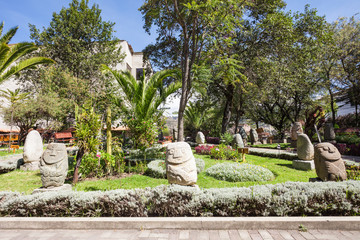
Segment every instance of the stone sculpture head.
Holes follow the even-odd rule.
[[[315,146],[315,152],[314,161],[317,175],[324,181],[329,181],[346,180],[347,176],[344,162],[341,158],[341,154],[333,144],[326,142],[324,143],[320,143]]]
[[[291,130],[291,139],[295,141],[296,139],[297,141],[297,136],[298,134],[302,134],[303,133],[302,124],[299,122],[295,122],[292,127]]]
[[[66,159],[67,162],[67,153],[66,148],[64,144],[56,143],[51,143],[53,144],[49,144],[47,148],[44,152],[42,158],[45,163],[45,164],[50,165],[54,164]]]
[[[185,142],[177,142],[168,144],[166,154],[166,163],[167,179],[170,184],[189,185],[194,185],[197,180],[197,173],[195,159],[192,153],[191,148],[189,144]]]
[[[192,153],[191,148],[188,143],[183,142],[179,142],[175,144],[168,144],[168,145],[166,153],[166,158],[169,163],[174,164],[179,164],[192,160],[194,157]]]
[[[320,143],[316,145],[315,150],[316,148],[316,153],[319,157],[320,158],[325,159],[328,161],[335,161],[341,159],[341,155],[337,148],[332,144],[328,143],[324,142],[326,143]]]
[[[42,178],[43,187],[58,187],[64,184],[68,169],[68,160],[67,151],[65,145],[61,143],[51,143],[44,152],[41,158],[40,164],[41,180]]]

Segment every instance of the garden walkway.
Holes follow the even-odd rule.
[[[100,239],[119,240],[163,240],[168,239],[181,240],[185,240],[189,239],[194,240],[278,240],[314,240],[318,239],[329,240],[360,240],[360,231],[321,230],[310,230],[305,232],[301,232],[296,230],[173,230],[169,229],[167,230],[84,230],[0,230],[0,240],[13,240],[17,239],[36,240],[55,240],[96,240]]]
[[[253,149],[257,151],[260,151],[272,153],[279,154],[283,152],[290,152],[285,150],[270,149],[262,148],[258,148],[250,147],[250,152],[252,148]],[[360,162],[360,156],[356,156],[342,155],[342,159],[345,160],[357,162]],[[291,151],[290,151],[291,153],[295,153],[297,152]],[[360,240],[360,236],[359,239]]]

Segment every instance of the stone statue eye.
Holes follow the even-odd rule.
[[[175,152],[174,148],[173,150],[172,148],[169,152],[169,154],[173,155]]]

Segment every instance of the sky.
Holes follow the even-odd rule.
[[[13,38],[11,43],[16,43],[24,41],[30,41],[28,23],[34,24],[38,28],[48,27],[51,20],[53,12],[59,13],[62,7],[67,7],[72,0],[0,0],[0,22],[4,20],[5,26],[4,32],[15,26],[19,26],[19,30]],[[101,15],[104,21],[108,21],[115,22],[115,36],[122,40],[127,40],[132,46],[135,52],[141,51],[149,44],[155,42],[156,34],[154,29],[151,35],[148,35],[143,28],[143,19],[141,14],[138,10],[145,0],[88,0],[91,7],[95,2],[102,11]],[[294,12],[298,11],[303,12],[305,4],[309,4],[311,8],[316,8],[321,16],[325,15],[328,22],[332,22],[341,17],[350,17],[360,12],[360,0],[284,0],[287,4],[286,10]],[[166,111],[167,115],[172,115],[172,113],[178,110],[179,102],[178,98],[167,103],[170,109]]]
[[[48,27],[51,20],[53,12],[59,13],[62,7],[67,7],[72,0],[0,0],[0,21],[4,21],[5,25],[5,31],[14,26],[19,26],[19,30],[12,40],[11,44],[23,41],[30,41],[28,23],[34,24],[37,28]],[[127,40],[132,46],[135,51],[141,51],[149,44],[155,41],[156,35],[154,30],[150,36],[143,30],[143,19],[141,14],[138,10],[145,0],[89,0],[90,6],[96,3],[102,11],[102,19],[108,21],[115,22],[115,36],[122,40]],[[299,11],[303,11],[306,4],[310,4],[310,7],[318,10],[319,15],[325,15],[328,21],[331,22],[335,20],[339,17],[350,17],[360,12],[360,0],[284,0],[287,4],[286,10],[290,10],[294,12]]]

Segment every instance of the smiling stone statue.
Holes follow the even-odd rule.
[[[197,171],[196,166],[195,159],[192,153],[191,148],[189,144],[184,142],[179,142],[173,143],[168,144],[166,154],[166,163],[167,179],[170,184],[176,184],[188,186],[196,184],[197,178]]]
[[[66,148],[64,144],[60,143],[51,143],[44,152],[41,159],[40,164],[41,180],[42,178],[43,187],[47,188],[50,187],[58,187],[64,184],[68,169],[68,158]]]

